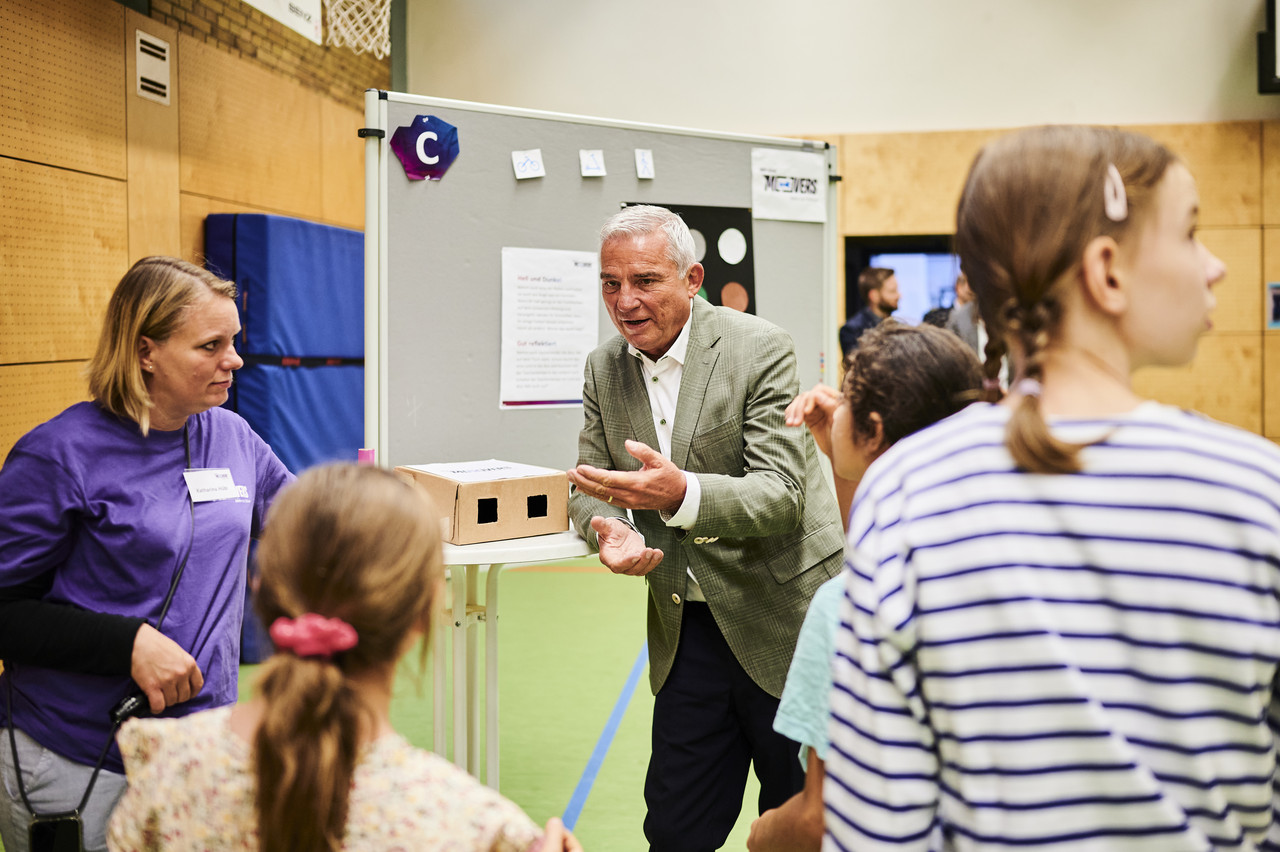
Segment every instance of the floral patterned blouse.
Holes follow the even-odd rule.
[[[139,850],[240,850],[258,852],[251,747],[229,730],[230,706],[178,718],[130,720],[117,735],[129,784],[108,826],[108,849],[124,852]],[[414,747],[399,735],[386,735],[366,746],[354,776],[343,850],[438,850],[442,852],[520,852],[529,848],[542,832],[516,805],[440,757]]]

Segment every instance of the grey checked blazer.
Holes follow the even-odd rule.
[[[663,562],[646,577],[649,586],[648,631],[651,688],[656,695],[670,670],[678,641],[689,566],[697,578],[716,622],[739,662],[756,683],[776,697],[781,693],[804,614],[815,589],[842,567],[843,535],[836,502],[820,471],[815,444],[806,429],[784,425],[784,409],[798,392],[793,341],[786,332],[760,319],[695,298],[690,338],[673,427],[671,460],[681,469],[698,477],[702,492],[697,520],[689,531],[666,526],[656,510],[634,511],[634,522],[649,544],[664,551]],[[625,340],[617,335],[588,355],[584,383],[584,425],[579,438],[579,462],[613,470],[637,470],[641,466],[624,448],[628,438],[659,448],[639,359],[628,353]],[[575,489],[569,503],[570,516],[582,536],[597,544],[589,522],[594,515],[624,517],[626,512]]]

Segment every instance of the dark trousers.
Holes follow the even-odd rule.
[[[804,787],[804,770],[798,759],[798,744],[774,731],[772,725],[779,701],[754,683],[735,658],[705,603],[685,602],[680,641],[671,672],[654,700],[652,752],[645,784],[647,811],[643,829],[653,852],[707,852],[721,848],[732,829],[741,809],[749,766],[753,763],[761,788],[758,803],[760,812],[780,805]]]

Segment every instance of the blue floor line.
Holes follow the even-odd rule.
[[[561,820],[569,831],[573,830],[579,817],[631,699],[639,680],[648,662],[647,642],[641,649],[618,699],[577,784]]]

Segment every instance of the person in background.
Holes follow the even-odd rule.
[[[1002,136],[979,151],[958,203],[955,245],[996,346],[987,348],[986,376],[994,376],[1006,345],[1018,374],[1001,404],[978,404],[897,444],[863,479],[850,522],[851,560],[836,647],[825,802],[829,846],[844,849],[1061,848],[1123,850],[1259,849],[1280,846],[1274,788],[1280,711],[1275,692],[1280,641],[1280,448],[1260,437],[1136,395],[1131,376],[1141,367],[1186,365],[1208,327],[1224,265],[1197,239],[1198,193],[1190,171],[1167,148],[1140,134],[1091,127],[1042,127]]]
[[[426,494],[389,472],[370,466],[336,464],[309,469],[277,499],[258,551],[260,581],[255,604],[278,650],[264,665],[252,701],[179,719],[140,719],[127,722],[118,734],[130,785],[110,821],[108,841],[111,850],[272,850],[440,850],[582,852],[577,842],[555,818],[543,833],[517,806],[439,756],[415,748],[392,729],[389,712],[397,662],[418,646],[423,665],[434,605],[444,582],[439,528],[422,520],[433,513]]]
[[[114,289],[88,373],[92,401],[78,403],[18,439],[0,473],[0,723],[9,730],[0,733],[0,836],[7,852],[24,852],[33,816],[79,811],[85,849],[103,849],[106,819],[125,785],[120,755],[113,745],[112,709],[133,695],[144,712],[178,715],[235,702],[248,547],[271,500],[293,476],[239,416],[220,407],[242,361],[233,347],[239,324],[233,284],[183,260],[150,256],[135,263]]]
[[[890,316],[898,307],[900,295],[898,282],[893,270],[879,267],[868,267],[861,272],[858,279],[859,293],[864,307],[850,318],[839,330],[839,340],[844,358],[848,358],[855,347],[860,336]]]
[[[956,334],[981,358],[984,341],[979,339],[986,334],[980,334],[981,322],[972,290],[965,275],[962,271],[957,277],[955,284],[955,302],[947,317],[944,327]]]
[[[786,411],[788,426],[808,425],[820,450],[831,458],[838,499],[846,518],[856,487],[870,464],[901,438],[953,414],[979,398],[982,388],[981,363],[954,335],[932,326],[911,327],[889,320],[864,334],[847,367],[842,394],[823,384],[797,397]],[[823,834],[822,788],[828,748],[827,727],[832,655],[845,579],[839,575],[821,586],[812,600],[799,637],[775,721],[775,730],[801,744],[800,761],[807,765],[805,789],[779,807],[766,812],[753,823],[746,847],[752,852],[819,849]]]
[[[948,318],[953,308],[949,307],[936,307],[926,311],[921,320],[922,324],[930,325],[936,327],[945,327]]]
[[[798,391],[793,340],[784,331],[752,315],[713,306],[696,296],[703,274],[689,229],[679,217],[661,207],[639,206],[622,209],[601,231],[601,290],[607,311],[621,334],[588,356],[584,380],[584,424],[579,437],[579,465],[568,473],[573,486],[568,511],[580,534],[599,549],[601,561],[615,573],[647,577],[650,684],[655,694],[651,757],[645,784],[645,835],[654,850],[713,850],[724,844],[742,808],[746,778],[752,764],[760,781],[759,812],[783,803],[803,787],[803,770],[795,759],[797,744],[774,732],[772,722],[803,616],[815,589],[839,570],[842,546],[837,509],[810,436],[784,424],[784,410]]]

